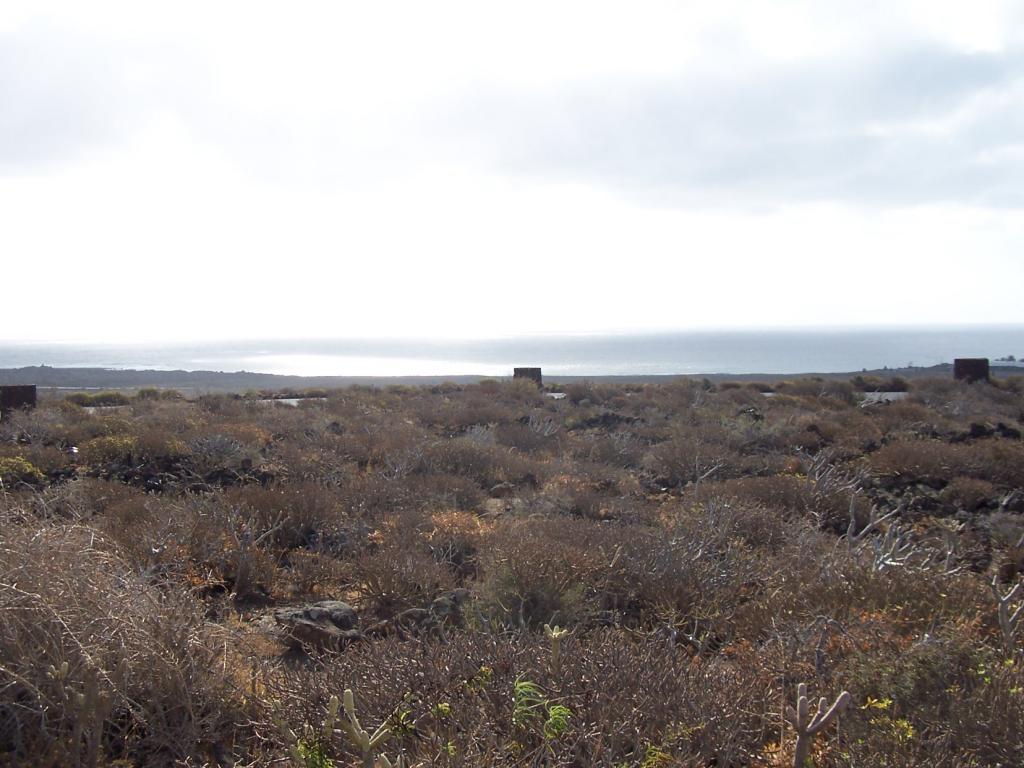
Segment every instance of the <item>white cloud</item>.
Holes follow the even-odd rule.
[[[1021,16],[1013,3],[744,3],[717,3],[377,3],[368,5],[236,3],[5,3],[0,14],[0,245],[23,288],[6,290],[0,337],[138,339],[206,336],[464,335],[727,326],[1022,321],[1014,286],[1024,284],[1020,190],[1024,188]]]

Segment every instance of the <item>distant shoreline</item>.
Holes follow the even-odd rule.
[[[301,376],[240,371],[234,372],[88,368],[64,368],[45,366],[0,369],[0,385],[35,384],[42,390],[138,389],[146,387],[186,390],[194,392],[243,392],[249,390],[281,390],[334,389],[355,386],[387,387],[392,385],[427,386],[444,383],[469,384],[483,380],[510,378],[480,375],[436,376]],[[771,383],[798,378],[817,377],[829,379],[846,379],[859,375],[908,378],[947,377],[953,375],[950,363],[927,367],[890,368],[830,373],[809,372],[794,374],[751,373],[735,374],[729,373],[577,376],[545,375],[544,383],[555,385],[582,381],[629,384],[646,383],[663,383],[676,379],[707,379],[715,382],[730,381]],[[992,366],[993,376],[1024,376],[1024,368]]]

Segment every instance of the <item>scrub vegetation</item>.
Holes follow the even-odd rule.
[[[560,400],[526,382],[333,390],[293,406],[226,394],[187,399],[159,391],[47,400],[0,423],[0,766],[609,766],[979,766],[1024,764],[1024,593],[1024,379],[967,385],[947,380],[897,381],[906,396],[890,403],[863,399],[883,384],[803,378],[771,385],[688,380],[638,385],[570,384]],[[300,633],[286,616],[325,600],[345,622],[325,625],[314,611]]]

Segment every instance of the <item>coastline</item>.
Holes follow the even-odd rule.
[[[334,389],[355,386],[385,387],[390,386],[430,386],[448,382],[466,385],[489,379],[507,379],[511,377],[478,375],[440,376],[305,376],[239,371],[234,372],[95,368],[65,368],[45,366],[0,369],[0,385],[35,384],[41,392],[65,390],[131,390],[147,387],[195,392],[243,392],[251,390],[285,390]],[[840,372],[768,373],[735,373],[720,372],[644,375],[544,375],[545,385],[557,385],[583,381],[627,384],[664,383],[679,379],[707,379],[713,382],[731,381],[771,383],[799,378],[847,379],[858,375],[884,377],[921,378],[946,378],[952,375],[951,363],[927,367],[888,368]],[[992,365],[992,374],[997,377],[1024,376],[1024,368]]]

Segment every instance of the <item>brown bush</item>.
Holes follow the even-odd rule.
[[[902,440],[888,444],[870,456],[869,462],[874,471],[883,476],[897,482],[923,482],[941,486],[956,477],[966,477],[989,481],[1002,485],[1014,487],[1024,487],[1024,444],[1007,440],[992,440],[971,444],[950,444],[936,440]]]
[[[96,531],[78,525],[29,528],[5,521],[0,538],[0,608],[4,616],[0,631],[0,754],[17,764],[60,766],[124,759],[162,766],[202,755],[210,747],[227,754],[246,715],[229,675],[221,672],[220,639],[208,629],[197,606],[177,590],[157,588],[138,578],[117,556],[104,549]]]
[[[351,562],[351,571],[356,604],[380,619],[388,619],[405,609],[428,607],[433,600],[456,586],[456,576],[439,558],[435,559],[429,548],[414,538],[408,541],[394,542],[360,555]]]
[[[944,502],[968,511],[973,511],[993,500],[996,495],[996,487],[990,482],[967,477],[958,476],[952,479],[942,491],[941,497]]]
[[[423,464],[428,472],[466,477],[474,481],[483,488],[489,488],[501,483],[510,483],[514,485],[536,485],[542,473],[539,465],[502,447],[464,437],[432,443],[424,449]]]

